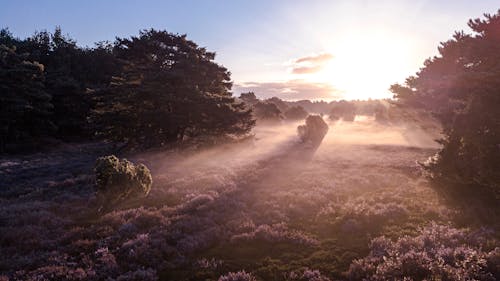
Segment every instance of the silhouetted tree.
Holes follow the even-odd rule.
[[[4,152],[9,144],[18,145],[25,142],[34,142],[36,138],[49,135],[55,128],[50,118],[52,113],[53,107],[51,101],[51,97],[45,90],[44,86],[43,65],[38,63],[27,60],[27,54],[20,55],[16,51],[15,47],[10,48],[4,45],[0,45],[0,152]]]
[[[442,122],[444,137],[441,141],[443,148],[427,165],[435,178],[443,181],[442,187],[453,186],[445,192],[470,198],[464,195],[481,194],[497,203],[500,198],[500,51],[500,11],[494,15],[485,15],[485,19],[470,20],[468,24],[475,34],[466,34],[462,32],[456,32],[451,40],[440,44],[438,56],[428,59],[421,70],[415,76],[409,77],[404,85],[394,85],[390,88],[401,105],[424,109],[433,113]]]
[[[277,107],[282,113],[289,109],[289,105],[285,102],[277,97],[273,97],[264,101],[267,103],[272,103],[276,105]]]
[[[354,121],[356,113],[356,106],[351,102],[342,100],[332,105],[332,108],[330,112],[329,118],[332,120],[337,120],[341,119],[345,121]]]
[[[278,122],[283,119],[282,118],[281,112],[278,108],[274,103],[270,103],[259,101],[258,103],[254,104],[253,109],[253,113],[256,119],[260,121],[269,122]]]
[[[111,46],[102,42],[92,49],[84,49],[77,46],[75,41],[67,36],[63,35],[61,28],[56,28],[53,33],[46,31],[37,32],[33,35],[23,40],[16,38],[6,29],[0,30],[0,44],[16,48],[17,53],[25,55],[27,60],[36,61],[44,65],[44,82],[45,91],[52,96],[52,102],[54,109],[51,118],[57,129],[52,136],[64,139],[71,138],[87,139],[93,134],[88,125],[87,119],[92,106],[88,88],[98,88],[108,84],[113,74],[119,69],[119,65],[113,55]]]
[[[101,87],[108,84],[113,74],[117,71],[119,67],[112,53],[110,46],[99,45],[94,49],[83,49],[78,47],[73,39],[63,35],[60,28],[56,28],[54,33],[40,32],[27,39],[27,48],[35,53],[32,59],[42,62],[46,67],[46,89],[53,97],[54,111],[53,120],[58,128],[57,136],[61,138],[72,138],[79,137],[88,138],[92,132],[88,126],[87,118],[92,107],[92,101],[87,89],[95,87]]]
[[[246,92],[248,93],[241,93],[239,98],[244,101],[247,105],[252,106],[258,102],[260,102],[259,101],[256,96],[255,93],[251,92]]]
[[[328,131],[328,126],[321,116],[317,115],[308,115],[305,121],[305,125],[299,125],[297,128],[297,132],[302,142],[309,143],[315,146],[319,146],[319,145]]]
[[[128,142],[131,146],[148,147],[160,146],[170,142],[181,141],[187,137],[194,137],[202,135],[227,136],[239,136],[247,134],[254,124],[251,114],[251,110],[246,108],[244,104],[236,102],[231,93],[230,73],[223,67],[213,62],[215,54],[197,46],[194,42],[187,40],[185,35],[176,35],[154,29],[141,31],[138,37],[118,38],[115,44],[113,52],[123,65],[123,71],[113,81],[110,87],[98,93],[94,118],[98,123],[99,134],[111,139]]]
[[[285,118],[289,120],[300,120],[304,119],[308,116],[308,112],[302,107],[300,106],[295,106],[291,107],[287,110],[284,113]]]

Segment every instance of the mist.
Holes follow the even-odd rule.
[[[420,34],[428,34],[424,22],[437,31],[452,28],[450,19],[427,9],[449,10],[458,16],[456,6],[425,4],[425,13],[415,14],[415,9],[388,10],[399,23],[387,25],[381,4],[309,3],[303,7],[284,1],[221,4],[180,2],[138,6],[153,7],[165,15],[164,7],[175,15],[161,18],[191,32],[144,27],[126,35],[127,24],[113,42],[99,41],[92,47],[83,47],[57,24],[53,31],[41,29],[24,38],[0,26],[0,281],[90,280],[125,281],[195,280],[218,281],[443,280],[500,280],[500,95],[500,12],[467,21],[469,29],[443,37],[436,54],[423,62],[423,45]],[[116,14],[116,5],[92,6],[92,10],[108,14],[98,26],[104,30],[119,23],[113,15],[143,21],[125,2]],[[35,19],[22,6],[13,2],[6,6],[7,20],[14,24]],[[52,19],[57,15],[77,15],[73,0],[70,5],[58,5],[37,14]],[[93,25],[86,12],[81,28]],[[292,15],[312,16],[314,21],[303,21]],[[468,3],[462,10],[470,12],[473,5]],[[408,21],[423,29],[408,28]],[[358,21],[363,13],[373,15]],[[400,69],[415,69],[406,74]]]

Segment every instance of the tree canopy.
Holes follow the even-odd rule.
[[[356,114],[356,106],[351,102],[342,100],[334,104],[330,112],[329,118],[332,120],[337,120],[342,119],[345,121],[354,121]]]
[[[0,136],[0,152],[5,151],[8,144],[15,143],[19,144],[32,138],[46,136],[50,134],[55,127],[51,120],[51,116],[53,109],[51,102],[51,97],[46,91],[44,85],[44,66],[36,62],[29,61],[26,55],[22,55],[18,54],[15,47],[10,48],[4,45],[0,45]]]
[[[276,104],[269,102],[263,101],[259,101],[253,105],[253,113],[256,119],[260,121],[266,122],[270,122],[272,123],[281,121],[283,118],[282,113]]]
[[[113,79],[111,86],[97,93],[97,105],[94,114],[99,124],[98,133],[113,139],[147,147],[160,146],[167,143],[201,135],[212,135],[217,136],[230,135],[235,136],[247,134],[254,124],[251,114],[251,110],[246,108],[242,102],[236,102],[230,91],[231,87],[230,74],[227,69],[213,62],[216,54],[198,46],[183,35],[176,35],[163,31],[151,30],[141,31],[139,35],[128,38],[118,38],[113,50],[117,58],[123,65],[122,71]]]
[[[308,115],[308,113],[303,107],[299,106],[293,106],[289,108],[284,112],[284,114],[285,118],[289,120],[300,120],[305,119]]]
[[[117,38],[114,43],[100,42],[93,48],[82,48],[76,45],[76,41],[63,34],[59,27],[54,32],[40,31],[25,39],[16,38],[6,29],[0,30],[0,38],[2,66],[0,70],[2,110],[1,138],[3,149],[7,143],[16,144],[22,139],[29,140],[44,135],[65,140],[88,140],[94,137],[126,142],[132,146],[145,148],[202,136],[225,136],[234,137],[246,135],[255,124],[250,110],[232,96],[230,73],[226,68],[214,62],[215,54],[187,39],[186,35],[178,35],[152,29],[141,31],[139,35],[128,38]]]
[[[0,30],[0,43],[10,48],[14,48],[18,54],[22,54],[25,60],[36,62],[43,66],[43,86],[46,94],[50,96],[50,102],[53,109],[50,116],[51,122],[55,125],[52,136],[62,139],[88,139],[93,134],[87,120],[93,103],[86,91],[90,88],[106,87],[109,83],[111,77],[119,67],[108,45],[100,43],[94,49],[77,47],[76,41],[63,34],[61,28],[56,28],[53,33],[46,31],[36,32],[31,36],[22,40],[15,37],[6,29]]]
[[[443,126],[444,138],[440,141],[443,145],[442,149],[428,165],[435,178],[440,179],[452,186],[450,192],[465,197],[464,194],[480,194],[497,202],[500,198],[500,40],[500,11],[494,15],[487,15],[482,19],[469,20],[468,24],[474,33],[455,32],[453,38],[439,45],[439,55],[425,61],[424,66],[416,75],[408,78],[404,85],[394,84],[391,88],[399,104],[425,110],[433,113]]]

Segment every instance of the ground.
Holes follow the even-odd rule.
[[[167,280],[215,280],[229,272],[246,271],[259,280],[316,280],[359,279],[371,273],[366,270],[368,262],[379,266],[373,246],[376,236],[393,241],[403,237],[421,237],[425,231],[451,231],[457,211],[443,203],[433,190],[418,164],[436,152],[438,147],[433,140],[439,136],[416,124],[380,124],[369,118],[358,117],[354,122],[331,122],[329,132],[318,148],[301,144],[296,134],[297,122],[256,128],[254,140],[242,143],[222,145],[201,151],[166,151],[124,155],[132,161],[146,164],[153,173],[153,188],[146,199],[127,202],[104,214],[98,214],[94,205],[93,166],[96,158],[110,153],[112,146],[100,143],[92,143],[62,146],[49,152],[0,158],[0,276],[17,280]],[[491,242],[480,246],[491,252],[499,243]],[[485,256],[487,269],[491,256]]]

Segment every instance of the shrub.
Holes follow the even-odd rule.
[[[313,246],[318,245],[318,241],[311,237],[307,234],[303,232],[294,230],[290,230],[283,222],[279,224],[269,225],[260,225],[253,231],[235,235],[231,237],[231,242],[235,243],[247,241],[264,241],[274,243],[289,243],[299,245]]]
[[[309,142],[315,145],[319,145],[324,137],[328,131],[328,126],[320,115],[309,115],[306,119],[306,125],[301,125],[297,127],[299,138],[304,142]]]
[[[314,270],[308,269],[307,268],[302,272],[298,272],[294,271],[289,273],[285,275],[285,279],[288,281],[329,281],[331,280],[327,277],[321,274],[322,273],[318,270]]]
[[[218,281],[256,281],[257,279],[251,274],[244,271],[240,271],[236,272],[230,272],[227,274],[220,277],[219,277]]]
[[[108,205],[110,207],[119,202],[132,197],[146,196],[150,191],[152,183],[152,177],[148,168],[142,164],[135,165],[126,159],[119,160],[116,156],[112,155],[98,158],[94,168],[96,179],[97,196],[99,203]]]
[[[347,274],[350,280],[498,280],[500,273],[498,268],[495,264],[498,260],[498,248],[488,251],[488,235],[485,231],[474,233],[441,225],[434,224],[422,230],[421,234],[415,237],[404,236],[396,241],[392,241],[384,236],[376,238],[371,242],[371,252],[367,257],[353,261]]]

